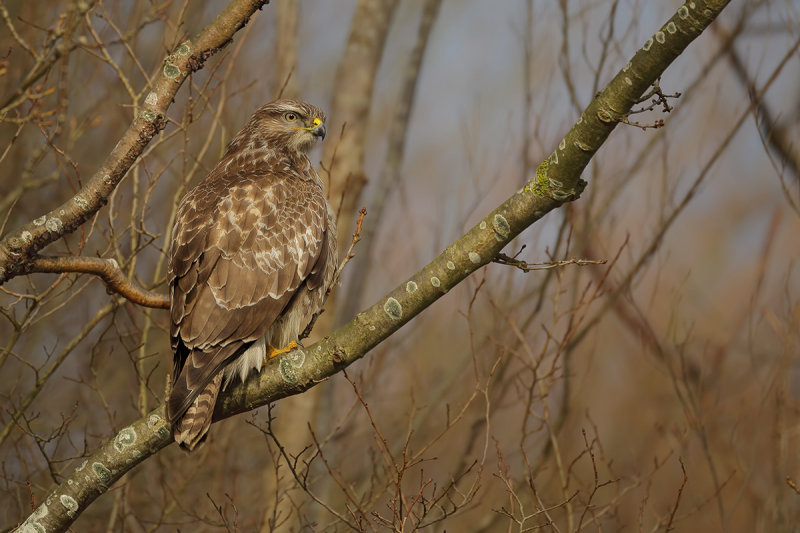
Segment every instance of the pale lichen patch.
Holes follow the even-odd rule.
[[[642,48],[645,51],[649,51],[651,48],[653,44],[653,38],[650,38],[645,44]]]
[[[485,221],[481,221],[479,225],[479,229],[484,230],[487,228],[487,225]]]
[[[494,215],[493,220],[493,228],[497,235],[497,237],[507,238],[510,234],[511,230],[509,223],[505,217],[498,213]]]
[[[63,227],[63,224],[60,218],[54,217],[46,220],[45,226],[48,231],[55,232],[60,232]]]
[[[473,251],[469,252],[468,256],[471,262],[475,264],[480,264],[481,260],[481,259],[480,255],[476,252]]]
[[[140,114],[141,119],[147,122],[153,123],[158,120],[159,115],[156,111],[145,109]]]
[[[671,34],[675,34],[677,31],[677,27],[674,22],[670,21],[667,25],[666,28],[667,32]]]
[[[385,312],[393,319],[398,319],[402,318],[402,306],[394,297],[388,298],[383,307]]]
[[[47,503],[43,503],[35,509],[22,525],[16,530],[19,533],[43,533],[47,530],[39,521],[49,514]]]
[[[666,37],[663,31],[657,31],[655,35],[655,40],[660,44],[664,44],[666,39]]]
[[[408,293],[412,294],[417,291],[418,287],[416,283],[413,281],[409,281],[406,285],[406,289]]]
[[[163,418],[156,414],[151,414],[148,418],[147,424],[150,429],[155,431],[155,432],[160,438],[165,439],[169,438],[170,433],[170,429],[167,423]]]
[[[603,109],[599,109],[597,112],[597,116],[599,120],[605,123],[610,123],[614,121],[614,119],[610,113],[607,110]]]
[[[180,69],[175,65],[171,63],[166,63],[163,70],[164,75],[168,78],[172,79],[177,78],[180,74]]]
[[[32,234],[28,231],[26,230],[21,233],[21,239],[26,243],[31,241],[33,237],[32,238]]]
[[[678,15],[681,19],[685,19],[689,16],[689,12],[688,8],[684,5],[677,10]]]
[[[149,105],[154,106],[158,104],[158,95],[154,92],[151,91],[146,97],[145,100],[145,104]]]
[[[46,216],[44,214],[43,216],[38,217],[32,221],[35,226],[40,226],[44,224],[46,220]]]
[[[589,145],[580,140],[576,140],[573,144],[575,147],[584,152],[589,152],[593,149]]]
[[[155,414],[151,414],[148,418],[147,423],[148,428],[153,429],[162,419],[159,415]]]
[[[114,447],[118,452],[122,452],[126,448],[132,446],[136,442],[137,438],[135,430],[131,427],[128,427],[121,430],[114,440]]]
[[[77,501],[69,495],[60,495],[59,499],[61,503],[67,510],[67,515],[70,517],[74,517],[76,512],[79,507]]]
[[[32,519],[37,522],[49,514],[49,512],[46,505],[41,505],[30,515],[30,519]]]
[[[447,261],[446,266],[449,270],[455,270],[455,264],[451,261]]]
[[[110,482],[112,478],[112,474],[110,470],[106,466],[99,462],[94,462],[92,465],[92,469],[95,474],[102,483],[106,485]]]
[[[279,371],[284,380],[289,383],[294,384],[299,381],[299,377],[296,371],[302,367],[306,359],[305,351],[301,349],[296,349],[280,357],[279,367]]]
[[[437,288],[440,287],[441,283],[440,279],[438,277],[434,276],[430,278],[430,281],[432,286]]]

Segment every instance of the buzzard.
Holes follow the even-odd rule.
[[[284,99],[271,102],[258,109],[243,130],[234,137],[221,160],[202,181],[185,196],[179,205],[169,252],[170,333],[174,359],[172,385],[166,405],[167,418],[173,426],[175,440],[189,451],[206,438],[219,390],[237,376],[244,381],[251,369],[259,370],[266,359],[297,347],[298,336],[321,308],[337,267],[335,220],[323,190],[323,185],[306,154],[316,141],[325,137],[325,113],[309,103]]]

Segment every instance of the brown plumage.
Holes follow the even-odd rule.
[[[189,451],[203,441],[208,431],[219,390],[238,375],[243,381],[252,367],[260,371],[269,346],[280,348],[295,340],[322,306],[337,266],[335,222],[320,181],[306,154],[316,140],[325,135],[325,112],[310,104],[290,100],[277,100],[258,109],[244,129],[235,136],[222,158],[209,175],[184,197],[178,209],[170,250],[169,281],[171,305],[171,342],[174,354],[171,392],[167,401],[167,419],[173,424],[175,440]]]

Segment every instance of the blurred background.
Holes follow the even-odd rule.
[[[789,0],[735,1],[659,80],[673,110],[648,104],[618,127],[582,175],[590,183],[580,199],[553,212],[518,237],[504,253],[541,266],[532,272],[492,263],[458,286],[354,365],[303,395],[216,424],[205,447],[190,456],[171,446],[130,472],[76,521],[75,531],[495,531],[797,531],[800,512],[800,272],[800,54],[800,2]],[[362,241],[311,337],[319,338],[398,285],[524,184],[596,94],[682,3],[673,0],[315,1],[274,0],[184,84],[168,113],[168,121],[98,215],[42,253],[114,258],[136,284],[165,294],[165,252],[178,199],[213,167],[229,141],[257,107],[281,94],[307,100],[329,111],[328,138],[312,153],[339,212],[340,247],[349,243],[361,205],[367,208]],[[212,21],[226,2],[49,2],[33,0],[0,3],[0,235],[12,230],[68,200],[99,166],[129,124],[167,54]],[[99,444],[162,401],[171,363],[167,312],[128,303],[89,275],[30,274],[0,286],[0,531],[10,531]]]

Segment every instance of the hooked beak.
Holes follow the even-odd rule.
[[[314,126],[310,130],[313,135],[320,138],[324,140],[326,133],[326,129],[324,123],[318,118],[314,118]]]

